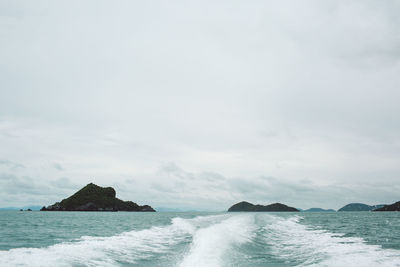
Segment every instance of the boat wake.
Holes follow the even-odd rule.
[[[396,250],[382,249],[381,246],[367,244],[362,238],[354,237],[346,237],[342,234],[332,233],[325,230],[317,229],[304,225],[300,223],[301,217],[295,216],[286,219],[275,216],[275,217],[265,217],[265,225],[261,231],[264,237],[265,243],[270,245],[271,250],[274,255],[285,260],[285,262],[290,262],[296,266],[358,266],[362,267],[371,266],[400,266],[400,251]]]
[[[18,248],[0,252],[0,266],[117,266],[121,265],[152,266],[177,266],[181,267],[212,266],[285,266],[400,266],[400,250],[384,249],[376,245],[367,244],[362,238],[348,237],[308,226],[302,223],[302,218],[295,215],[280,216],[263,213],[231,213],[226,214],[207,216],[201,216],[190,219],[186,219],[178,217],[174,218],[169,225],[153,227],[143,230],[126,232],[110,237],[97,237],[85,236],[77,240],[57,244],[42,248]]]
[[[181,267],[206,266],[223,266],[228,252],[232,251],[233,247],[244,243],[251,242],[252,238],[256,229],[253,216],[240,215],[238,216],[234,216],[224,220],[223,221],[201,229],[195,232],[190,250],[179,265]]]

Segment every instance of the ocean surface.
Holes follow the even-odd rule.
[[[190,266],[307,266],[400,266],[400,212],[377,213],[373,212],[312,213],[149,213],[116,212],[112,213],[90,212],[34,212],[0,211],[0,266]]]

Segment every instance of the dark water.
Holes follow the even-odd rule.
[[[0,215],[0,266],[191,266],[358,266],[400,266],[400,212],[379,213],[369,212],[345,213],[132,213],[126,212],[108,213],[86,212],[32,212],[2,211]]]

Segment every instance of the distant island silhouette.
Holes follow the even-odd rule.
[[[299,210],[295,208],[279,203],[276,203],[268,205],[258,205],[260,204],[255,205],[251,203],[244,201],[243,201],[236,204],[235,204],[228,209],[228,212],[299,212]]]
[[[41,211],[126,211],[149,212],[156,212],[151,206],[147,205],[141,206],[131,201],[124,201],[116,198],[116,191],[111,187],[101,187],[92,183],[90,183],[71,196],[61,201],[49,206],[41,208]]]
[[[376,209],[378,209],[386,205],[382,204],[376,205],[369,205],[361,203],[350,203],[339,209],[338,212],[343,212],[350,211],[348,212],[361,211],[372,211]]]
[[[31,211],[35,210],[46,211],[124,211],[147,212],[153,212],[157,211],[148,205],[140,205],[131,201],[126,201],[116,198],[116,192],[114,188],[110,187],[101,187],[93,183],[89,183],[84,187],[71,196],[67,198],[46,207],[34,206],[27,206],[20,208],[14,207],[0,208],[0,210],[10,210]],[[267,205],[253,204],[246,201],[242,201],[231,206],[227,211],[230,212],[312,212],[337,212],[332,209],[315,208],[301,209],[291,207],[281,203],[275,203]],[[339,212],[391,211],[400,211],[400,201],[392,204],[369,205],[362,203],[350,203],[337,210]],[[167,212],[196,212],[196,210],[183,210],[175,208],[160,208],[160,211]]]
[[[315,208],[311,208],[306,210],[301,210],[301,212],[337,212],[333,209],[329,209]]]
[[[384,205],[383,207],[373,210],[376,211],[400,211],[400,201],[397,202],[390,205]]]

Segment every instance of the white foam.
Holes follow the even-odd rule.
[[[360,266],[364,267],[373,266],[400,266],[400,250],[383,249],[379,246],[367,244],[362,238],[349,237],[314,228],[301,224],[301,217],[295,216],[288,218],[267,214],[258,213],[236,214],[235,213],[211,216],[202,216],[191,219],[173,218],[170,225],[137,231],[132,231],[109,237],[84,237],[74,242],[65,242],[42,248],[20,248],[7,251],[0,251],[0,266],[94,266],[141,265],[142,260],[150,259],[147,263],[152,264],[153,259],[163,266],[176,265],[182,267],[211,266],[228,266],[234,264],[229,261],[236,259],[234,253],[251,253],[251,250],[243,250],[242,244],[251,246],[251,242],[255,242],[266,249],[266,259],[270,253],[286,262],[289,266]],[[164,256],[169,257],[168,261],[164,261]],[[259,242],[260,236],[265,242]],[[252,262],[247,262],[248,266],[252,266]],[[181,252],[186,248],[186,253]]]
[[[188,267],[205,266],[209,267],[218,266],[222,266],[227,252],[235,245],[242,244],[246,242],[250,242],[255,228],[254,221],[254,217],[251,213],[246,215],[237,215],[229,218],[205,228],[199,229],[194,235],[192,244],[190,250],[179,266],[182,267]]]
[[[266,242],[272,246],[272,252],[277,256],[290,262],[294,261],[300,266],[358,266],[362,267],[391,266],[400,266],[400,251],[388,249],[384,249],[379,246],[367,244],[362,238],[350,237],[344,237],[343,234],[336,234],[326,231],[318,229],[313,229],[299,223],[300,217],[297,216],[286,219],[276,216],[267,215],[266,220],[266,225],[264,228],[264,234]]]
[[[151,257],[158,253],[164,253],[171,249],[173,245],[191,237],[199,226],[213,224],[227,217],[224,216],[204,216],[192,219],[174,218],[170,225],[162,227],[154,227],[139,231],[132,231],[109,237],[94,237],[86,236],[75,242],[68,242],[56,244],[45,248],[22,248],[12,249],[8,251],[0,251],[0,266],[69,266],[73,265],[98,266],[114,266],[121,262],[133,264],[139,260]]]

